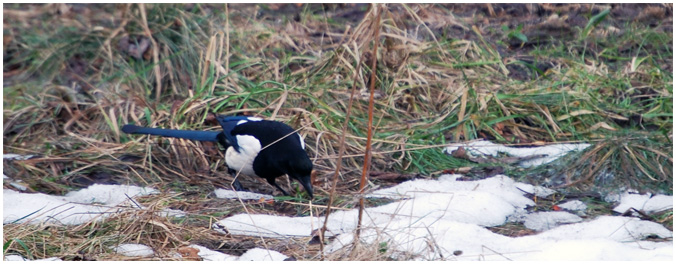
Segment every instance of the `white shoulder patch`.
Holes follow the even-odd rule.
[[[247,117],[244,121],[244,119],[237,122],[237,125],[240,125],[249,121],[260,121],[264,120],[262,118],[254,117]]]
[[[303,138],[299,135],[301,134],[295,133],[298,135],[302,149],[305,149],[305,144]]]
[[[240,150],[239,152],[235,151],[233,147],[229,147],[226,151],[226,155],[225,159],[228,167],[236,171],[241,171],[241,173],[249,175],[256,175],[253,169],[253,162],[256,157],[260,151],[262,147],[259,141],[255,137],[248,135],[237,135],[236,137]]]

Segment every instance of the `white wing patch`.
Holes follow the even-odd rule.
[[[240,151],[238,153],[233,147],[229,147],[226,151],[225,159],[228,167],[238,172],[249,175],[253,176],[257,176],[253,169],[253,164],[254,160],[262,148],[260,143],[255,137],[248,135],[237,135],[236,138],[237,142],[240,147]]]
[[[300,142],[302,149],[305,149],[305,144],[303,138],[299,135],[301,134],[296,133],[298,136],[300,140]]]
[[[247,117],[247,119],[245,120],[241,120],[237,122],[237,125],[240,125],[249,121],[260,121],[264,120],[262,118],[254,117]]]

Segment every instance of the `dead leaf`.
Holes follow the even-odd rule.
[[[202,144],[203,147],[206,155],[209,156],[218,156],[220,153],[221,152],[216,142],[203,141]]]
[[[402,182],[408,180],[414,179],[416,175],[414,174],[403,174],[391,172],[376,172],[372,171],[371,173],[370,171],[370,177],[380,180],[387,181]]]
[[[201,251],[200,250],[195,248],[189,247],[181,247],[178,249],[179,255],[180,253],[184,260],[191,261],[200,261],[202,260],[200,256],[197,254]]]
[[[612,131],[616,131],[618,129],[616,129],[604,122],[599,122],[590,127],[587,131],[588,132],[594,131],[599,129],[600,128],[601,128]]]
[[[119,49],[125,52],[131,56],[137,59],[146,59],[145,55],[149,49],[151,42],[147,37],[141,36],[135,39],[132,39],[128,36],[123,36],[118,43]]]
[[[505,132],[504,130],[505,126],[501,121],[500,123],[496,123],[493,127],[494,130],[500,135],[504,138],[505,136]]]
[[[582,109],[583,110],[579,110],[571,112],[568,114],[563,115],[556,118],[557,121],[561,121],[567,119],[571,117],[573,117],[586,114],[595,114],[596,112],[588,110]]]
[[[309,245],[313,245],[321,243],[321,239],[320,236],[321,229],[316,229],[311,232],[311,239],[308,243]]]
[[[461,146],[462,147],[460,147],[452,152],[451,155],[452,156],[456,158],[465,159],[469,160],[469,156],[468,156],[465,148]]]
[[[472,167],[460,167],[458,168],[443,170],[444,175],[445,174],[465,174],[471,171]]]
[[[179,109],[183,103],[185,101],[179,100],[174,100],[173,104],[172,102],[171,112],[172,114],[176,114]]]

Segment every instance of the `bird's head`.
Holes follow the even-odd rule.
[[[308,193],[311,199],[313,196],[313,190],[311,180],[311,174],[313,166],[309,158],[305,154],[303,158],[291,159],[289,162],[288,174],[290,178],[298,180],[304,188]]]

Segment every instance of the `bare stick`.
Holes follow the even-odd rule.
[[[371,154],[371,145],[373,133],[373,122],[374,100],[374,94],[376,79],[377,54],[379,41],[380,18],[382,10],[382,8],[377,5],[374,6],[378,8],[375,21],[373,25],[375,30],[373,41],[373,58],[371,68],[370,92],[368,114],[367,141],[365,147],[365,155],[363,168],[359,191],[360,192],[359,199],[359,213],[357,227],[355,237],[355,242],[358,242],[361,230],[362,221],[364,209],[364,194],[367,177],[370,168]]]

